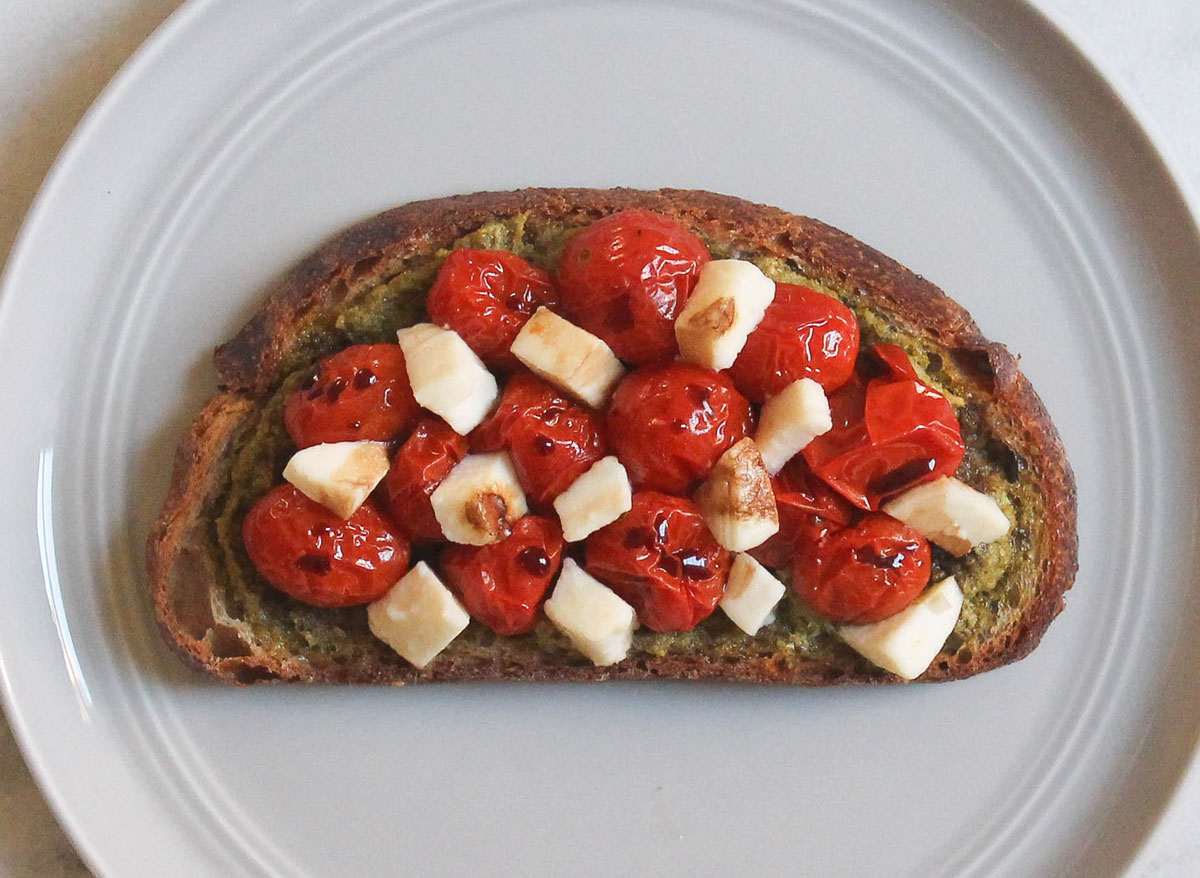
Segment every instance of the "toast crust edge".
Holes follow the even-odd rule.
[[[1018,660],[1030,653],[1061,609],[1078,567],[1075,482],[1060,439],[1043,404],[1005,346],[986,340],[966,311],[934,285],[868,245],[820,221],[732,197],[699,190],[572,189],[554,188],[477,193],[415,202],[388,210],[344,230],[294,267],[240,331],[214,353],[220,386],[179,444],[168,498],[147,542],[147,566],[156,618],[168,643],[195,666],[231,683],[286,680],[338,683],[404,683],[419,680],[508,680],[707,679],[810,685],[899,683],[893,675],[864,674],[835,663],[749,656],[732,665],[703,655],[638,658],[605,668],[548,665],[532,654],[525,662],[478,661],[466,666],[437,661],[421,672],[397,661],[363,669],[316,665],[299,656],[222,655],[219,630],[198,636],[206,621],[203,604],[209,590],[195,545],[207,528],[203,513],[222,488],[222,456],[247,424],[259,398],[266,394],[304,316],[314,309],[334,308],[357,290],[375,284],[407,259],[432,253],[490,221],[524,213],[582,223],[616,211],[639,207],[673,216],[696,231],[752,253],[798,260],[809,274],[833,288],[857,290],[902,324],[905,331],[944,346],[972,379],[990,388],[1001,417],[995,425],[1001,438],[1024,455],[1045,502],[1046,537],[1038,547],[1043,569],[1034,599],[1016,626],[978,648],[970,662],[931,666],[919,681],[957,680]]]

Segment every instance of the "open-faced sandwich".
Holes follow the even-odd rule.
[[[418,680],[704,678],[814,685],[957,679],[1018,659],[1030,652],[1060,608],[1076,571],[1075,486],[1061,443],[1039,399],[1005,348],[984,339],[966,312],[934,286],[880,253],[818,221],[705,191],[545,190],[479,194],[408,204],[351,227],[300,264],[216,357],[220,385],[180,445],[170,495],[147,546],[152,599],[167,641],[197,665],[223,679],[401,683]]]

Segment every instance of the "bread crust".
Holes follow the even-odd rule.
[[[732,663],[707,655],[632,658],[608,668],[550,663],[532,651],[525,661],[485,657],[468,663],[436,661],[419,673],[397,657],[352,667],[226,648],[238,634],[213,623],[202,605],[212,587],[199,554],[212,523],[208,516],[228,474],[227,454],[277,380],[279,369],[307,314],[336,308],[357,290],[380,282],[409,260],[430,255],[490,221],[524,213],[578,224],[618,211],[637,207],[672,216],[704,237],[731,242],[734,250],[794,260],[811,276],[833,288],[856,291],[908,333],[948,350],[960,369],[990,391],[1001,416],[991,425],[1001,440],[1020,451],[1028,463],[1027,473],[1045,503],[1040,579],[1034,598],[1015,627],[976,650],[969,662],[936,662],[919,680],[936,681],[966,677],[1027,656],[1062,607],[1077,570],[1076,500],[1074,480],[1061,442],[1044,406],[1007,349],[984,338],[966,311],[934,285],[869,246],[820,221],[732,197],[699,190],[527,189],[507,192],[487,192],[409,203],[358,223],[330,240],[291,270],[253,318],[214,354],[220,387],[179,444],[169,496],[146,544],[150,589],[158,622],[169,645],[198,667],[226,681],[295,680],[337,683],[403,683],[419,680],[584,680],[678,678],[812,685],[902,683],[895,675],[863,672],[839,663],[749,656]]]

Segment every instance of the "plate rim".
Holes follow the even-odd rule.
[[[124,90],[136,84],[144,68],[154,56],[203,14],[204,4],[197,0],[189,0],[177,9],[129,56],[84,114],[55,158],[22,223],[0,277],[0,322],[7,317],[5,305],[13,298],[12,280],[21,265],[54,194],[65,168],[82,154],[88,137],[106,113],[121,101]],[[1009,0],[1010,7],[1023,9],[1039,17],[1050,35],[1071,48],[1074,63],[1082,66],[1095,82],[1111,92],[1132,123],[1142,132],[1145,144],[1188,210],[1196,232],[1200,235],[1200,201],[1166,138],[1135,95],[1060,10],[1041,0]],[[4,652],[0,645],[0,699],[22,756],[59,822],[88,866],[99,874],[99,858],[89,845],[81,816],[71,813],[71,808],[52,777],[54,769],[45,763],[32,729],[27,726],[2,663]],[[1188,761],[1180,768],[1169,793],[1155,815],[1155,827],[1170,807],[1191,765],[1196,763],[1200,741],[1198,734]],[[1126,865],[1132,864],[1154,834],[1151,828],[1127,858]]]

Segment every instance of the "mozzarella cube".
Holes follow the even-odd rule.
[[[502,451],[483,454],[468,455],[454,467],[432,493],[430,499],[434,514],[447,540],[462,544],[479,546],[499,542],[510,535],[513,524],[528,512],[527,502],[508,455]]]
[[[564,541],[571,542],[582,540],[593,532],[617,519],[632,508],[632,489],[626,470],[615,456],[609,455],[596,462],[552,502],[561,523]]]
[[[775,295],[775,283],[752,263],[740,260],[726,259],[708,262],[700,271],[696,285],[677,317],[674,328],[682,359],[716,370],[726,369],[733,365],[752,331],[758,326]]]
[[[817,437],[831,430],[833,425],[829,403],[821,385],[809,378],[803,378],[791,383],[778,394],[767,399],[762,407],[755,439],[768,472],[773,475],[777,474],[790,459]]]
[[[522,328],[510,347],[512,354],[538,376],[594,408],[602,407],[624,371],[620,362],[602,339],[575,325],[544,307],[540,307]]]
[[[746,437],[725,451],[696,495],[695,501],[714,537],[725,549],[741,552],[758,546],[779,530],[779,518],[772,486],[761,456],[753,440]]]
[[[785,592],[785,586],[757,561],[747,554],[739,553],[734,556],[725,590],[719,604],[726,615],[748,635],[754,636],[762,626],[774,620],[774,611]]]
[[[995,499],[972,488],[956,478],[946,476],[908,490],[883,505],[883,511],[919,531],[928,539],[955,555],[962,556],[968,553],[977,545],[993,541],[1007,535],[1011,525],[1007,517]]]
[[[309,498],[322,505],[343,519],[351,517],[389,470],[386,443],[370,441],[348,441],[315,445],[297,451],[290,459],[283,472],[284,478]]]
[[[927,590],[905,609],[890,617],[871,624],[841,627],[837,630],[846,643],[874,664],[907,680],[915,679],[925,671],[937,655],[955,626],[963,605],[963,595],[954,577],[948,577]]]
[[[426,322],[399,330],[396,334],[404,355],[409,380],[415,399],[420,405],[443,418],[459,434],[466,435],[482,421],[498,396],[497,382],[478,357],[456,332]]]
[[[625,658],[631,646],[633,633],[639,624],[634,609],[610,589],[586,572],[572,558],[566,558],[551,597],[544,603],[544,611],[552,623],[569,638],[574,646],[597,666],[611,665]]]
[[[470,620],[468,613],[425,562],[419,562],[382,597],[366,606],[370,631],[417,668],[423,668],[447,646],[466,628]]]

